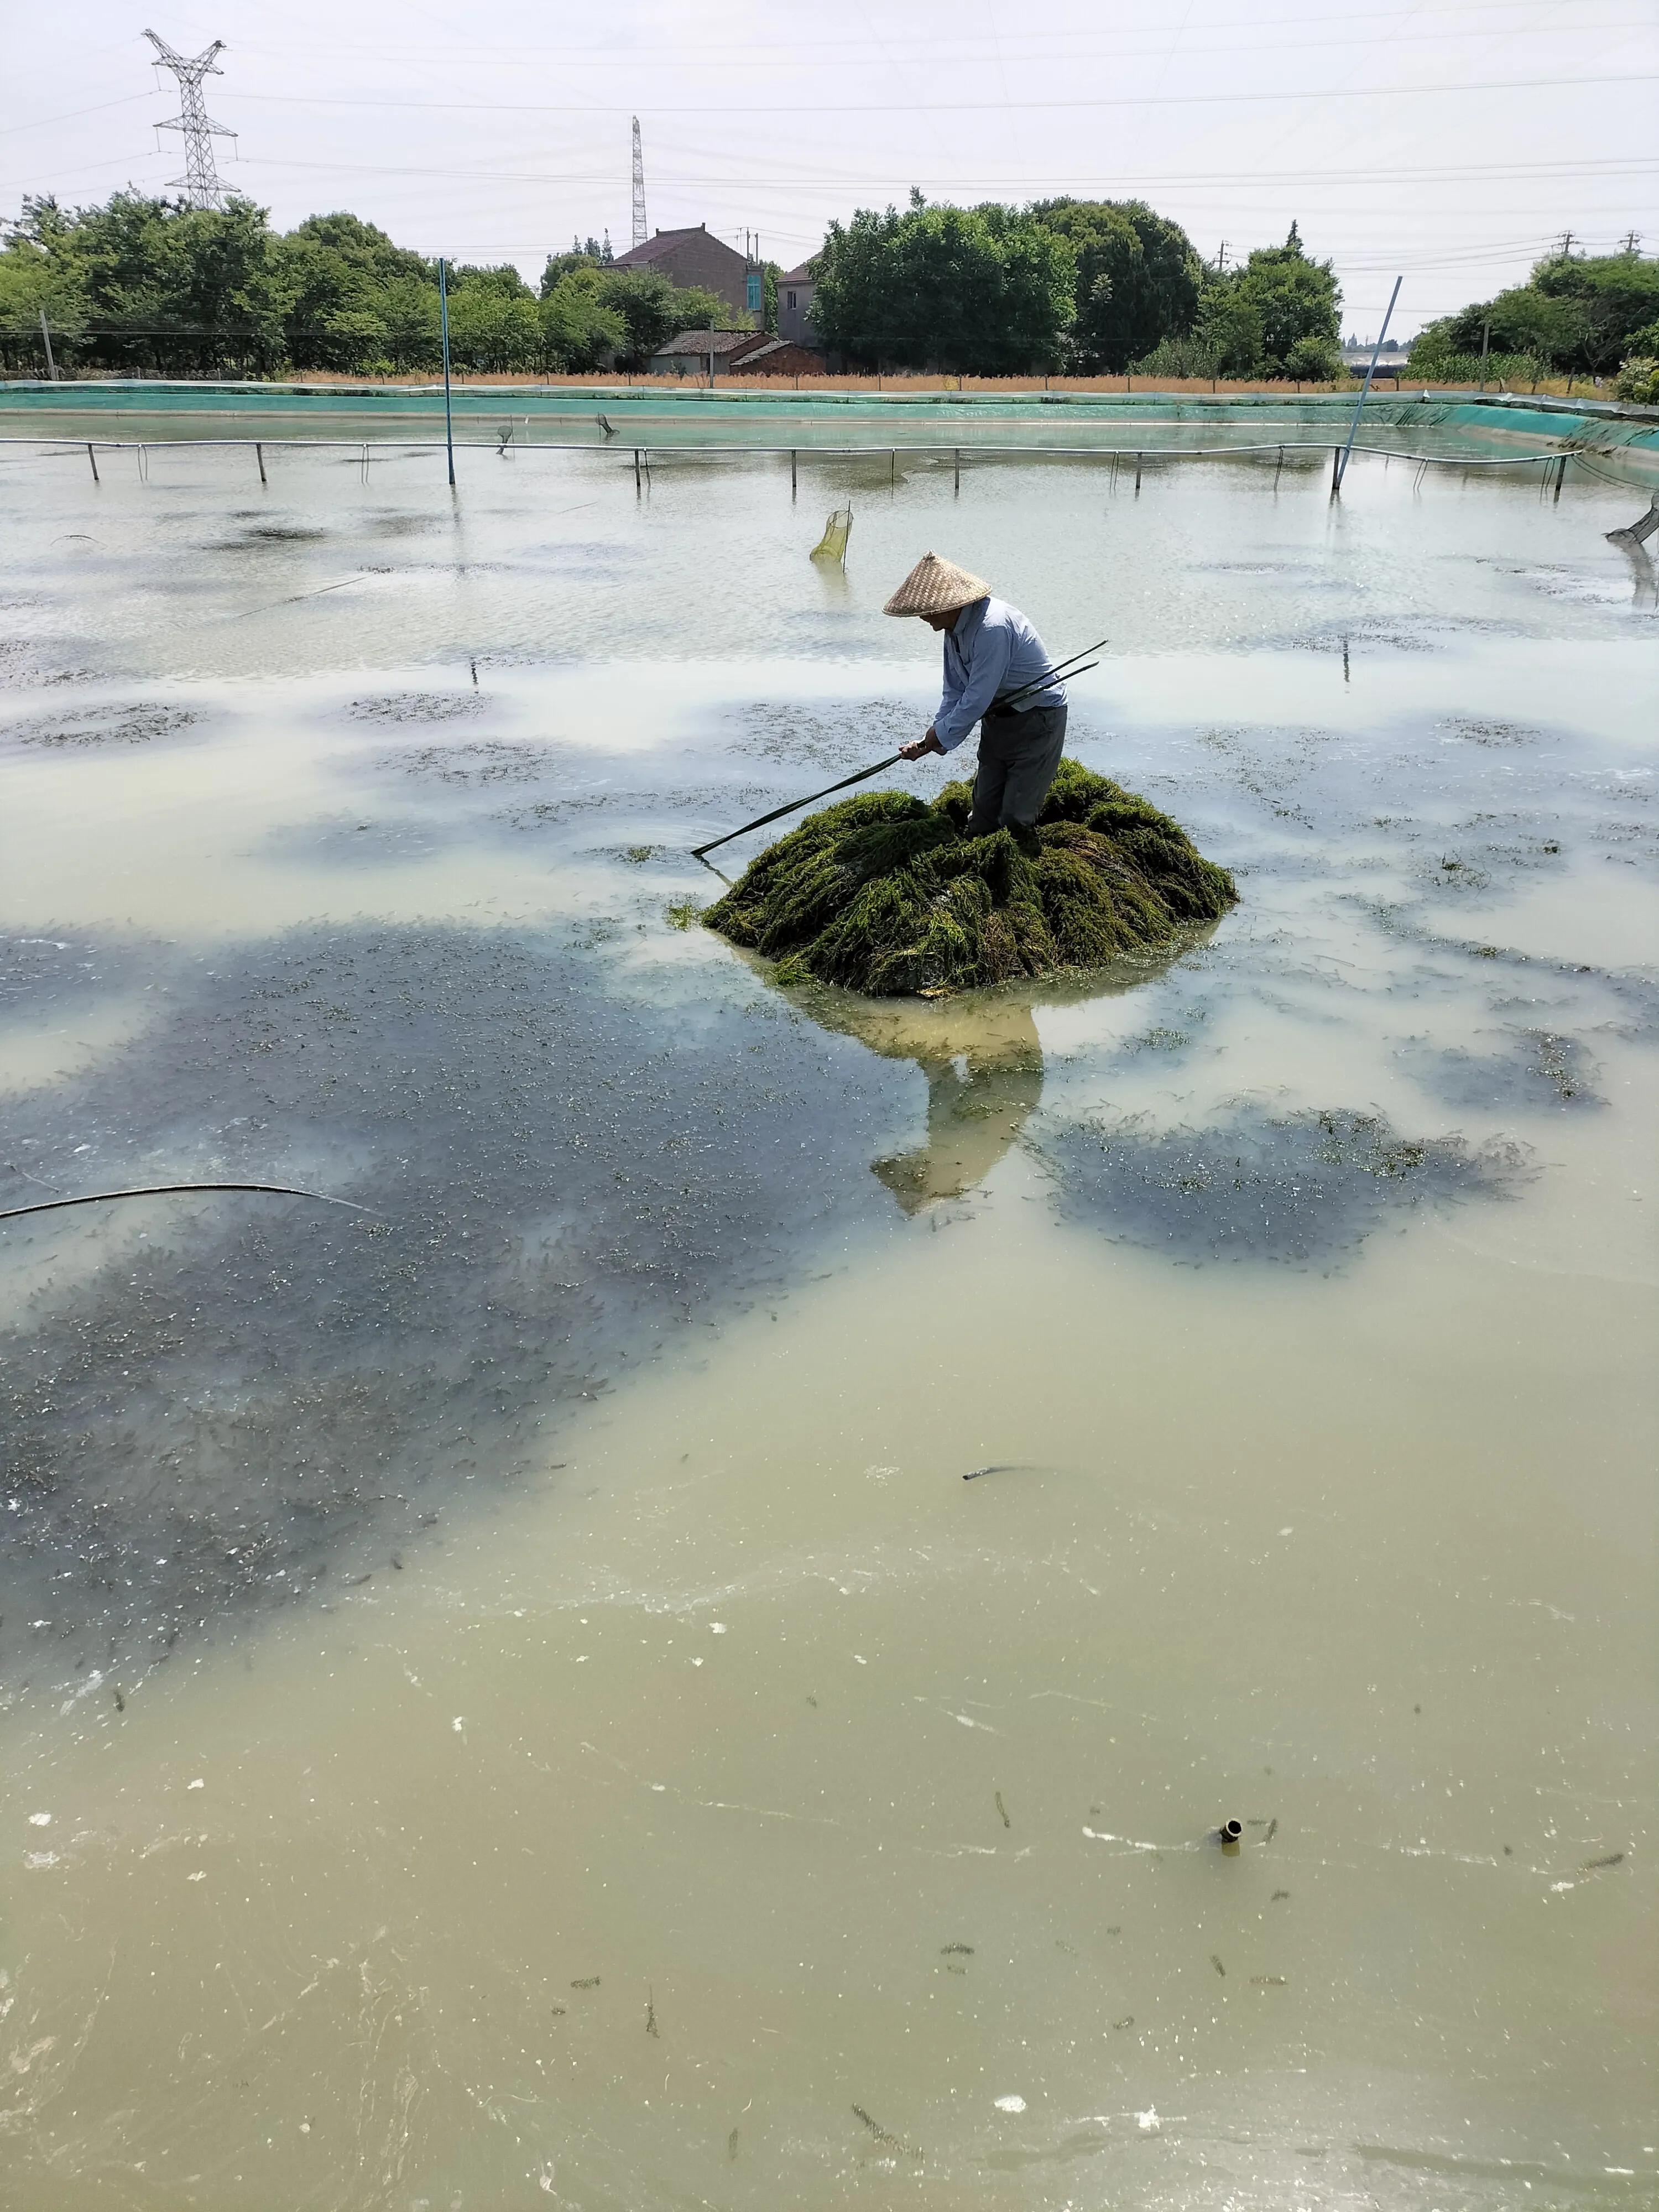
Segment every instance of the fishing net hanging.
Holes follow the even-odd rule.
[[[875,996],[939,994],[1091,966],[1169,945],[1183,927],[1217,920],[1237,898],[1231,875],[1202,858],[1178,823],[1142,799],[1070,760],[1063,762],[1033,831],[964,837],[972,792],[964,781],[948,786],[932,804],[898,791],[860,795],[823,809],[763,851],[703,921],[733,943],[778,961],[780,983],[816,978]]]
[[[828,519],[823,536],[808,556],[812,560],[835,562],[845,565],[853,513],[850,504],[832,511]]]

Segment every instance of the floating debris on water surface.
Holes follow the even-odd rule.
[[[1011,1829],[1012,1823],[1005,1805],[1001,1792],[999,1790],[994,1793],[994,1802],[1005,1829]]]
[[[597,1988],[601,1985],[601,1978],[598,1976],[572,1979],[569,1984],[571,1989],[576,1990],[584,1990]]]
[[[921,2160],[924,2154],[919,2148],[908,2144],[884,2127],[860,2106],[854,2103],[851,2108],[855,2117],[884,2148],[898,2152],[914,2160]]]

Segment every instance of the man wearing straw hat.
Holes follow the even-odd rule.
[[[1044,683],[1054,665],[1037,633],[1021,612],[993,595],[986,581],[928,551],[884,605],[887,615],[917,617],[944,636],[944,689],[940,705],[925,736],[900,749],[907,760],[954,750],[978,722],[981,743],[966,836],[983,837],[1001,828],[1033,828],[1061,759],[1067,716],[1066,690],[1059,680]]]

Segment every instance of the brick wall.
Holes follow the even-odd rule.
[[[660,252],[642,265],[681,287],[700,287],[716,294],[738,317],[747,313],[746,268],[743,256],[702,229],[679,234]]]

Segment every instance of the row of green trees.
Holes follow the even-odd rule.
[[[860,210],[847,226],[833,222],[817,261],[814,319],[823,342],[854,364],[993,375],[1037,370],[1116,374],[1133,368],[1169,376],[1291,377],[1310,381],[1340,375],[1339,290],[1330,264],[1309,258],[1294,224],[1284,246],[1260,248],[1232,270],[1204,264],[1184,230],[1140,202],[1042,201],[1021,210],[991,203],[969,210],[931,204],[915,191],[906,212]]]
[[[12,373],[40,374],[46,367],[45,315],[58,368],[135,375],[271,374],[286,370],[377,374],[432,371],[441,361],[437,264],[394,244],[383,231],[345,212],[310,217],[286,234],[272,231],[265,212],[244,198],[210,211],[128,190],[100,206],[69,211],[52,199],[29,199],[0,247],[0,364]],[[621,364],[636,368],[679,330],[731,323],[731,311],[713,294],[677,288],[659,275],[613,266],[608,252],[593,243],[550,258],[538,292],[511,267],[453,266],[447,271],[452,361],[461,371],[562,373]]]
[[[1043,371],[1320,380],[1337,375],[1340,294],[1331,266],[1306,254],[1295,224],[1283,246],[1258,248],[1231,270],[1202,262],[1184,230],[1142,203],[1051,199],[1023,208],[935,206],[915,192],[905,212],[864,210],[831,228],[817,260],[815,319],[823,343],[852,366],[1003,374]],[[70,211],[52,198],[29,199],[0,244],[0,368],[34,374],[46,368],[43,314],[59,368],[139,375],[429,373],[440,362],[437,264],[349,213],[316,216],[281,234],[245,198],[211,211],[127,190],[101,205]],[[448,270],[452,360],[464,372],[580,373],[617,365],[638,368],[677,331],[738,320],[718,298],[611,262],[609,246],[590,240],[549,259],[535,291],[508,265]],[[1428,326],[1413,347],[1413,373],[1446,384],[1475,378],[1485,336],[1490,380],[1612,374],[1625,362],[1659,360],[1659,261],[1628,251],[1605,258],[1559,253],[1537,264],[1528,282]],[[775,326],[776,268],[767,269],[765,325]]]
[[[1607,377],[1629,361],[1659,357],[1659,259],[1638,253],[1633,238],[1625,252],[1607,256],[1573,255],[1564,250],[1536,264],[1528,282],[1427,325],[1413,344],[1413,374],[1447,383],[1471,380],[1484,369],[1488,380],[1533,380],[1561,374]]]
[[[1060,370],[1318,378],[1335,374],[1338,292],[1329,265],[1307,258],[1297,234],[1230,271],[1204,265],[1184,231],[1139,202],[1042,201],[1028,208],[931,206],[917,192],[905,213],[863,211],[831,228],[819,259],[815,316],[823,342],[853,366],[934,368],[989,374]],[[0,367],[33,374],[45,369],[44,314],[59,368],[141,375],[422,373],[440,361],[437,264],[347,212],[313,216],[282,234],[246,198],[209,211],[128,189],[100,205],[70,210],[51,198],[28,199],[0,246]],[[550,258],[536,291],[511,267],[453,266],[448,272],[452,360],[463,371],[583,372],[616,365],[638,368],[677,331],[738,320],[716,296],[612,264],[608,246],[591,240]],[[767,268],[763,323],[775,326],[776,269]]]

